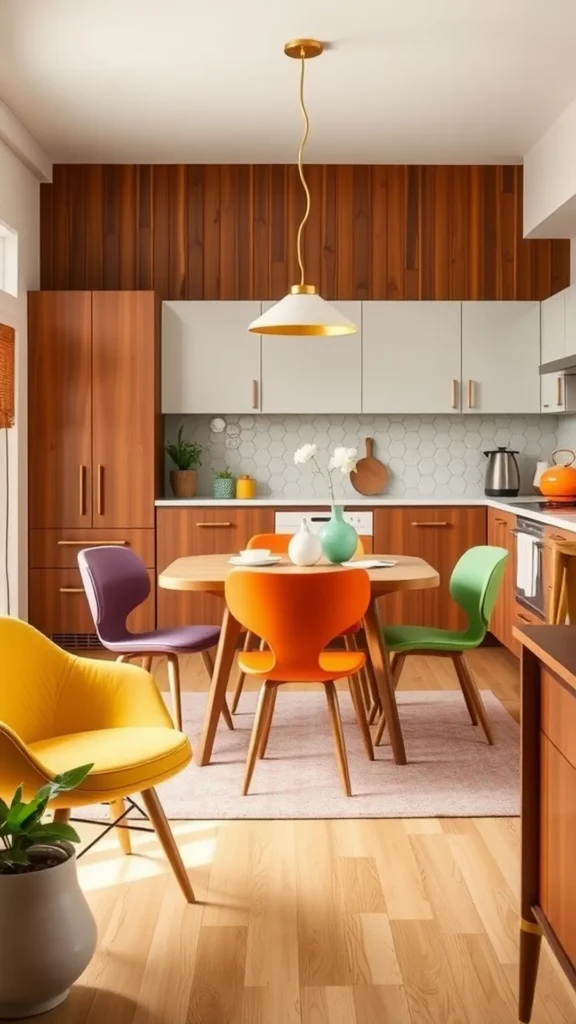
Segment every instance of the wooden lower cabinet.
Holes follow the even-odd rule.
[[[159,574],[171,562],[181,556],[237,552],[245,547],[251,536],[264,532],[274,532],[275,510],[269,507],[239,508],[190,507],[182,508],[167,507],[157,509],[157,565]],[[157,619],[159,627],[193,624],[218,624],[222,618],[223,608],[221,599],[211,594],[173,591],[157,588]]]
[[[72,568],[31,569],[29,573],[29,622],[56,642],[66,647],[89,647],[96,641],[95,628],[83,587],[79,570]],[[155,573],[153,569],[148,569],[151,586],[151,593],[147,600],[132,613],[128,620],[128,627],[135,632],[153,630],[155,625]]]
[[[508,549],[509,555],[500,592],[490,622],[490,631],[501,643],[518,656],[521,648],[513,635],[513,626],[521,624],[523,620],[518,618],[515,594],[516,563],[515,552],[515,539],[512,531],[516,528],[516,518],[514,514],[488,508],[487,513],[487,544]],[[533,621],[528,618],[524,624]]]
[[[412,507],[376,508],[374,514],[374,549],[376,553],[393,555],[399,553],[422,557],[440,573],[440,587],[421,591],[411,591],[386,597],[380,603],[380,612],[383,624],[419,624],[452,629],[463,629],[466,625],[466,616],[451,599],[449,591],[450,576],[460,556],[472,546],[486,543],[486,509],[481,507],[416,506]]]

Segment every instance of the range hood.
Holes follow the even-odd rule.
[[[565,373],[576,374],[576,354],[570,356],[566,356],[540,365],[539,370],[539,375],[544,375],[550,373]]]

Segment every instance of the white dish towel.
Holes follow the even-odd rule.
[[[534,597],[536,593],[538,567],[537,563],[538,553],[538,548],[535,539],[528,534],[520,533],[517,536],[517,588],[522,591],[526,597]]]

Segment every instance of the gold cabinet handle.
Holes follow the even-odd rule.
[[[86,491],[85,487],[86,477],[86,465],[80,465],[79,470],[79,508],[80,516],[86,515]]]
[[[564,536],[560,534],[556,533],[552,533],[551,535],[550,533],[550,539],[561,543],[566,543],[568,539]]]
[[[506,526],[507,524],[506,520],[505,520],[501,518],[495,517],[494,520],[495,523]]]
[[[473,379],[469,379],[467,383],[467,400],[469,408],[475,408],[475,383]]]
[[[104,468],[102,465],[98,465],[97,470],[97,515],[103,515],[103,484]]]
[[[531,619],[527,616],[520,612],[516,613],[518,619],[523,622],[527,624],[531,625],[533,624]]]
[[[223,528],[232,527],[232,522],[197,522],[196,525],[200,528],[210,528],[214,527],[219,528]]]
[[[457,409],[459,404],[459,383],[457,379],[452,379],[451,385],[452,405],[452,409]]]
[[[125,540],[94,540],[91,539],[87,540],[57,540],[57,546],[68,546],[89,547],[102,545],[119,546],[124,546],[129,543]]]
[[[561,407],[564,403],[563,390],[564,380],[562,376],[557,376],[557,406]]]
[[[80,587],[81,588],[69,587],[60,587],[58,592],[65,594],[69,594],[84,593],[84,589]]]
[[[252,408],[256,411],[259,407],[259,387],[258,382],[255,378],[252,382]]]
[[[414,521],[410,524],[414,527],[447,527],[451,525],[448,521]]]

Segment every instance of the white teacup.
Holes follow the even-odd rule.
[[[255,548],[253,549],[247,549],[240,551],[240,558],[248,564],[263,561],[271,557],[271,549],[261,549]]]

